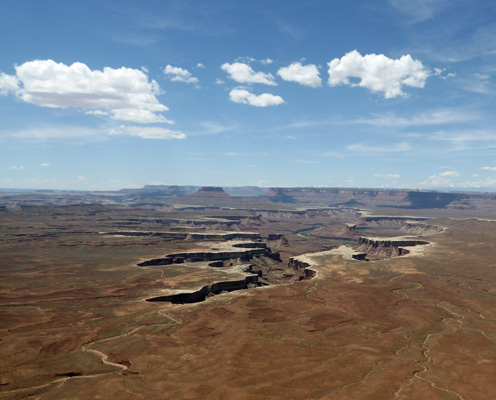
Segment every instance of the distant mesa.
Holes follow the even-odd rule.
[[[286,193],[284,189],[280,188],[270,188],[266,194],[264,196],[268,197],[271,201],[275,202],[286,203],[293,203],[297,201],[292,197],[287,194]]]
[[[351,198],[351,199],[345,202],[336,204],[332,204],[331,206],[346,206],[350,207],[361,206],[365,204],[357,201],[353,198]]]
[[[204,186],[206,187],[201,187],[198,191],[192,194],[192,196],[217,197],[230,197],[230,195],[225,192],[223,188],[219,187]]]
[[[198,189],[198,187],[192,186],[163,185],[146,185],[142,188],[138,189],[122,189],[118,192],[126,196],[130,200],[153,199],[158,199],[171,198],[177,196],[181,196],[186,195],[192,193]]]

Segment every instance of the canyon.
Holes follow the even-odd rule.
[[[278,399],[492,399],[496,394],[494,381],[496,345],[495,283],[496,235],[495,195],[487,194],[328,188],[233,188],[151,186],[112,193],[8,193],[0,195],[0,319],[0,399],[81,399],[113,397],[159,399],[201,398]]]

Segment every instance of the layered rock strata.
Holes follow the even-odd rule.
[[[223,281],[203,286],[202,288],[196,291],[188,292],[183,292],[167,295],[155,297],[145,300],[149,302],[169,302],[175,304],[194,303],[204,301],[207,297],[225,292],[247,289],[249,285],[256,286],[262,285],[258,282],[259,275],[248,275],[242,279],[229,281]]]

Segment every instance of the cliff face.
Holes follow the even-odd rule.
[[[310,279],[316,276],[316,272],[315,270],[310,268],[312,266],[308,263],[302,261],[297,258],[292,257],[289,262],[288,267],[293,269],[293,270],[299,272],[300,276],[299,280],[308,279]]]
[[[197,196],[216,197],[231,197],[220,187],[201,187],[198,191],[192,194],[192,196]]]
[[[228,292],[245,289],[251,286],[260,286],[258,279],[258,275],[247,275],[245,278],[237,280],[217,282],[209,285],[204,286],[199,290],[191,292],[185,292],[151,298],[146,300],[150,302],[169,302],[175,304],[194,303],[204,301],[207,297],[207,296],[219,294],[223,292]]]
[[[383,247],[404,247],[429,244],[429,242],[420,240],[411,239],[401,239],[397,240],[393,239],[392,240],[388,239],[375,239],[360,237],[358,242],[358,246],[365,245],[370,246],[374,248]]]
[[[324,188],[272,188],[267,192],[266,196],[277,202],[296,202],[318,203],[325,202],[332,206],[366,206],[389,207],[411,209],[445,208],[453,204],[466,207],[465,203],[471,199],[481,195],[471,195],[459,193],[422,191],[414,190],[390,190],[368,189]]]
[[[420,245],[426,245],[430,243],[422,240],[410,239],[378,239],[359,237],[358,244],[355,249],[358,253],[352,256],[354,259],[361,260],[375,260],[406,255],[411,252],[403,247],[408,247]]]
[[[411,204],[409,208],[419,209],[438,208],[444,208],[453,202],[457,201],[457,202],[467,198],[470,196],[466,195],[457,193],[447,193],[429,192],[411,191],[407,193],[407,197]]]
[[[266,194],[264,196],[268,197],[271,201],[275,202],[288,203],[294,203],[295,199],[289,195],[288,196],[287,191],[286,189],[278,188],[270,188]]]

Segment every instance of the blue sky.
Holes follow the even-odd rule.
[[[496,123],[494,78],[496,74],[496,3],[489,1],[433,0],[319,1],[107,1],[1,0],[0,25],[0,187],[99,190],[139,187],[149,184],[363,187],[381,187],[496,191]]]

